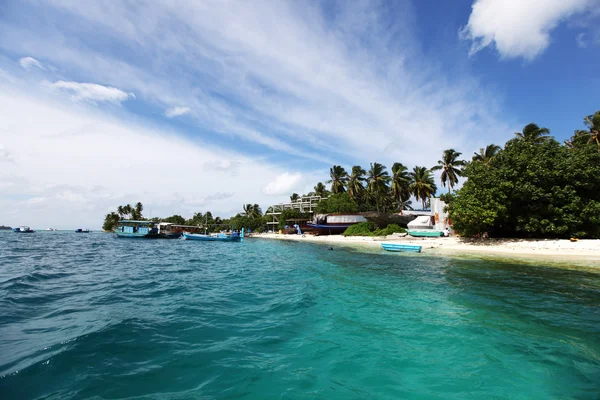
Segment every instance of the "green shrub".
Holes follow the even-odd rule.
[[[386,236],[391,235],[394,233],[405,233],[406,231],[405,229],[396,224],[389,224],[386,228],[382,229],[377,229],[374,233],[373,231],[374,236]]]
[[[367,222],[362,222],[351,226],[347,228],[343,235],[346,236],[373,236],[373,232],[372,232],[375,228],[374,224]]]

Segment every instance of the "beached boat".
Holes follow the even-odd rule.
[[[88,233],[91,231],[88,229],[84,229],[78,228],[80,229],[76,229],[75,232],[78,233]]]
[[[27,226],[19,226],[21,227],[13,228],[13,232],[18,233],[34,233],[35,231],[31,229]]]
[[[435,229],[436,223],[434,216],[419,216],[408,224],[408,228],[407,232],[410,236],[417,237],[439,237],[444,235],[442,230]]]
[[[183,232],[183,239],[187,240],[206,241],[232,242],[239,242],[243,241],[244,235],[244,228],[242,228],[240,233],[234,232],[230,235],[221,233],[210,235],[212,234],[202,234]]]
[[[349,227],[358,223],[367,222],[367,220],[364,216],[356,214],[342,214],[340,215],[326,215],[316,216],[314,223],[308,223],[307,226],[317,235],[324,235],[341,234]]]
[[[443,231],[436,230],[432,229],[424,229],[422,230],[408,229],[407,232],[410,236],[417,237],[438,237],[443,236]]]
[[[387,251],[396,252],[413,252],[420,253],[423,246],[394,243],[382,243],[382,248]]]

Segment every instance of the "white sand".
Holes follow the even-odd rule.
[[[333,245],[347,245],[355,247],[365,246],[380,247],[382,242],[414,244],[423,246],[422,253],[443,254],[469,254],[483,256],[510,258],[517,258],[533,260],[545,259],[560,262],[574,261],[579,263],[583,261],[587,265],[600,267],[600,240],[581,240],[574,242],[567,240],[555,240],[505,239],[490,239],[480,240],[464,239],[456,237],[442,238],[420,238],[391,236],[385,237],[346,237],[339,235],[323,236],[269,234],[252,235],[257,238],[311,242]]]

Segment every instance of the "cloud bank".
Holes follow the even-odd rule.
[[[299,189],[293,185],[298,182],[295,174],[286,174],[282,168],[227,150],[214,148],[204,143],[183,139],[171,132],[119,120],[76,103],[61,103],[38,96],[34,98],[0,85],[0,107],[3,111],[3,125],[11,127],[11,131],[0,130],[0,222],[13,225],[26,224],[40,228],[50,227],[61,228],[85,227],[99,229],[105,214],[121,204],[143,201],[147,216],[165,216],[176,214],[191,216],[194,212],[210,210],[216,215],[228,217],[242,211],[242,202],[255,202],[265,206],[275,201],[261,191],[263,187],[270,187],[270,193]],[[206,168],[208,164],[221,165],[223,160],[234,160],[238,167],[233,175],[229,169]]]
[[[558,24],[577,13],[581,13],[595,6],[600,6],[600,2],[596,0],[476,0],[472,7],[472,11],[468,23],[461,31],[461,37],[466,40],[472,41],[470,56],[489,46],[494,46],[502,58],[514,58],[521,57],[527,60],[532,60],[541,54],[550,44],[550,33]]]

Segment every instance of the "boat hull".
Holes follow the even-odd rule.
[[[387,251],[394,252],[407,252],[420,253],[423,246],[391,243],[382,243],[382,248]]]
[[[439,237],[443,235],[443,231],[433,230],[414,230],[410,229],[406,231],[410,236],[417,237]]]
[[[356,224],[341,224],[337,225],[321,224],[306,224],[316,235],[325,235],[340,234],[344,232],[347,228]]]
[[[227,236],[221,237],[208,235],[198,234],[187,233],[183,233],[183,238],[186,240],[204,241],[211,242],[241,242],[243,238],[242,236]]]
[[[145,234],[135,233],[119,232],[115,232],[118,238],[125,238],[148,239],[177,239],[181,237],[181,233],[163,234],[155,234],[151,233]]]

